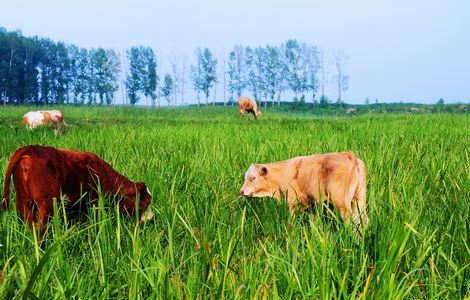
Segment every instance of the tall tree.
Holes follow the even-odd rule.
[[[264,100],[265,107],[267,107],[267,99],[269,92],[268,82],[269,72],[268,68],[269,66],[269,60],[270,58],[267,49],[268,48],[258,47],[254,49],[254,66],[255,70],[254,71],[257,81],[258,88],[260,100]]]
[[[184,105],[184,95],[186,79],[186,58],[184,57],[182,61],[182,65],[181,76],[180,84],[181,90],[180,88],[181,94],[181,105]]]
[[[228,68],[228,84],[227,88],[230,93],[230,101],[233,106],[235,102],[234,98],[234,94],[237,94],[237,99],[240,98],[246,86],[245,73],[245,69],[244,48],[241,46],[235,46],[233,50],[229,53]]]
[[[286,57],[284,56],[285,50],[285,45],[281,45],[278,51],[279,52],[278,57],[278,62],[276,70],[278,80],[277,85],[277,103],[279,107],[280,105],[282,92],[284,92],[288,87],[287,81],[288,75],[288,70],[286,61]]]
[[[203,72],[201,56],[202,58],[202,52],[200,48],[196,48],[196,63],[195,65],[191,65],[190,70],[191,68],[191,80],[193,87],[194,90],[196,91],[198,106],[200,106],[200,92],[201,94],[203,84],[202,83],[204,79],[203,78]]]
[[[200,57],[199,55],[199,60],[201,61],[202,73],[201,91],[205,93],[206,99],[206,107],[208,104],[208,100],[210,93],[210,89],[216,84],[217,80],[216,71],[217,73],[217,60],[213,56],[211,52],[208,48],[205,48]]]
[[[224,106],[226,106],[226,87],[227,89],[226,80],[226,60],[225,55],[224,53],[222,65],[223,84],[223,98]]]
[[[280,53],[279,48],[267,45],[265,49],[265,64],[264,72],[266,91],[270,98],[273,106],[274,106],[274,99],[275,95],[278,91],[281,84],[282,64],[280,58]]]
[[[50,101],[54,101],[55,94],[53,90],[54,90],[54,73],[53,69],[55,68],[54,63],[54,59],[55,45],[51,40],[47,39],[42,39],[38,42],[40,42],[41,52],[41,57],[38,68],[39,68],[40,80],[40,96],[41,100],[46,106]]]
[[[111,104],[114,97],[114,93],[118,90],[118,74],[120,71],[120,62],[118,54],[114,50],[110,49],[106,50],[100,47],[91,51],[93,71],[93,75],[95,90],[94,90],[100,100],[100,104]]]
[[[150,98],[154,107],[155,101],[156,97],[159,78],[157,74],[157,64],[158,66],[156,55],[151,47],[140,47],[143,63],[143,69],[141,75],[142,88],[142,92],[147,99]]]
[[[131,105],[135,105],[139,100],[139,94],[143,89],[144,83],[142,79],[142,74],[144,74],[144,63],[142,59],[140,48],[135,46],[130,48],[127,52],[127,56],[129,61],[129,72],[128,76],[126,80],[127,86],[127,91],[129,99]]]
[[[55,101],[57,103],[63,104],[64,102],[68,102],[69,94],[70,80],[71,82],[70,61],[69,56],[66,45],[62,42],[58,42],[54,47],[54,55],[52,59],[53,69],[52,68],[53,80],[52,84]]]
[[[171,96],[174,88],[174,84],[172,76],[170,74],[166,73],[164,77],[163,84],[162,88],[161,89],[162,96],[167,100],[169,106],[170,105],[172,101]]]
[[[334,82],[337,88],[338,92],[338,97],[337,101],[342,107],[343,102],[342,93],[348,89],[349,85],[349,76],[345,74],[344,66],[349,58],[347,54],[341,49],[338,49],[333,52],[334,61],[336,72],[333,78],[333,82]]]
[[[175,58],[172,58],[171,65],[173,80],[173,104],[176,108],[177,100],[177,90],[180,82],[179,77],[179,72],[177,63]]]
[[[295,40],[287,40],[283,46],[283,52],[284,58],[286,62],[287,72],[287,82],[290,88],[294,92],[296,99],[301,94],[303,95],[308,89],[308,74],[306,52],[306,44],[301,44]]]
[[[5,99],[10,103],[18,103],[19,101],[18,92],[20,83],[20,79],[22,75],[21,67],[21,54],[22,50],[21,39],[22,37],[21,32],[17,31],[18,32],[12,32],[7,35],[8,39],[7,46],[6,65],[7,73],[6,71],[5,94]]]
[[[35,37],[31,38],[25,38],[24,43],[25,50],[24,65],[24,82],[23,103],[29,102],[34,103],[38,103],[39,99],[38,68],[40,57],[40,49],[38,45],[38,39]]]
[[[327,83],[328,72],[327,65],[327,59],[326,55],[327,55],[326,51],[324,49],[320,49],[319,54],[319,59],[321,79],[320,83],[321,89],[321,99],[325,99],[325,87]]]
[[[256,61],[256,55],[254,50],[250,47],[245,47],[245,60],[246,66],[245,77],[247,89],[251,91],[253,97],[258,101],[260,100],[260,79],[258,71]]]
[[[91,52],[84,48],[80,48],[76,54],[77,56],[76,60],[77,68],[77,77],[74,81],[74,96],[78,97],[77,102],[80,104],[84,104],[87,99],[89,103],[92,103],[94,98],[94,93],[92,71]]]
[[[317,47],[305,45],[305,62],[307,66],[307,90],[312,91],[312,102],[314,102],[319,83],[318,77],[318,73],[320,66],[318,51]]]

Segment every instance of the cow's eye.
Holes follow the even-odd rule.
[[[255,177],[251,177],[250,180],[252,183],[255,179]]]

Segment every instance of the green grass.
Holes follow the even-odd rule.
[[[19,146],[38,144],[95,152],[132,180],[144,180],[153,194],[151,209],[155,212],[155,221],[139,227],[133,219],[119,216],[114,209],[100,211],[80,223],[63,222],[64,215],[58,212],[49,225],[44,249],[39,248],[35,234],[18,218],[13,201],[9,212],[0,212],[0,299],[29,297],[42,299],[143,298],[233,299],[262,298],[356,298],[379,299],[428,298],[433,299],[470,297],[470,204],[470,115],[430,114],[316,118],[293,116],[285,113],[265,111],[260,121],[239,117],[235,107],[169,109],[61,107],[71,128],[64,136],[56,138],[51,130],[44,128],[29,132],[20,126],[19,121],[28,107],[0,108],[0,173],[4,174],[10,156]],[[342,223],[311,212],[290,217],[286,203],[268,199],[238,199],[244,173],[251,163],[281,160],[295,156],[336,151],[353,151],[365,162],[368,172],[368,211],[371,226],[360,240]]]

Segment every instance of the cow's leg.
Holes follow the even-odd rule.
[[[16,206],[22,220],[33,230],[34,230],[34,224],[35,218],[34,214],[36,209],[34,201],[32,199],[24,189],[15,187],[16,193]]]
[[[24,222],[30,226],[32,226],[34,222],[34,219],[32,207],[30,204],[33,204],[31,200],[26,203],[18,200],[19,198],[17,193],[17,199],[16,206],[21,218]]]
[[[54,127],[54,131],[56,137],[57,136],[61,135],[61,122],[55,122],[53,126]]]
[[[358,160],[358,175],[359,179],[355,194],[356,202],[355,201],[357,212],[358,220],[363,226],[363,228],[367,228],[369,224],[369,221],[366,210],[366,175],[365,166],[362,160]]]
[[[29,189],[31,195],[37,209],[37,216],[36,220],[38,229],[40,230],[39,235],[41,241],[49,218],[52,214],[54,205],[54,197],[60,204],[60,196],[61,190],[59,180],[59,174],[52,165],[48,170],[47,161],[37,161],[34,168],[31,169],[31,178],[35,178],[34,184],[30,184]],[[48,173],[47,177],[43,176]]]
[[[34,219],[34,213],[32,208],[34,207],[34,202],[29,190],[28,176],[29,166],[29,159],[24,157],[17,166],[13,174],[14,183],[16,194],[16,206],[21,218],[25,222],[30,226],[32,226]]]
[[[350,224],[351,220],[352,210],[351,204],[352,200],[352,197],[348,197],[348,192],[347,190],[345,194],[344,188],[338,185],[337,187],[331,189],[329,194],[332,201],[337,210],[339,211],[341,219],[347,224]]]
[[[347,208],[346,208],[342,206],[340,207],[338,207],[338,208],[340,215],[341,219],[343,219],[346,224],[350,224],[351,219],[350,212],[348,212]]]
[[[39,204],[38,207],[37,220],[37,224],[39,231],[39,239],[42,243],[46,227],[46,225],[52,213],[51,209],[45,205]]]
[[[291,215],[294,215],[296,211],[297,207],[298,198],[294,190],[288,190],[287,193],[287,199],[289,210]]]

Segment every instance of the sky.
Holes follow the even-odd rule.
[[[212,50],[220,61],[237,44],[248,46],[280,45],[284,41],[291,38],[315,45],[327,53],[341,48],[349,57],[344,69],[350,78],[349,87],[343,96],[347,103],[363,103],[366,97],[372,102],[405,102],[436,103],[440,97],[446,102],[470,102],[470,0],[394,0],[331,0],[327,1],[309,0],[240,0],[236,1],[214,0],[160,1],[140,0],[133,1],[113,0],[1,0],[0,26],[10,30],[21,30],[24,35],[46,37],[88,48],[99,46],[124,51],[134,45],[145,45],[153,48],[162,61],[163,72],[169,71],[171,61],[193,63],[196,47],[207,47]],[[326,91],[329,98],[336,99],[337,94],[331,82]]]

